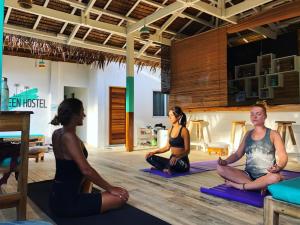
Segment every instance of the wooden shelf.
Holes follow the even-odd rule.
[[[246,64],[237,66],[235,68],[235,79],[228,81],[228,89],[229,99],[231,100],[232,104],[243,105],[247,102],[252,105],[255,99],[268,99],[275,103],[279,102],[275,99],[284,99],[283,102],[290,103],[299,103],[300,95],[300,82],[296,81],[297,79],[293,78],[296,83],[293,83],[293,90],[289,91],[284,85],[284,81],[289,82],[285,85],[291,85],[290,73],[292,74],[300,72],[300,57],[295,55],[279,58],[275,58],[275,54],[268,54],[257,57],[257,63]],[[298,83],[299,93],[295,93],[294,88]],[[287,94],[286,99],[284,96],[285,92]],[[254,68],[256,68],[256,72],[254,75]]]
[[[246,64],[235,66],[235,79],[248,77],[252,77],[257,75],[257,64],[255,63],[249,63],[251,64]]]
[[[273,73],[274,69],[273,68],[272,60],[275,59],[275,54],[271,53],[270,54],[260,55],[262,56],[257,56],[257,60],[258,74],[260,75],[264,75]]]

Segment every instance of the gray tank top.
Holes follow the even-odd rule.
[[[255,179],[264,175],[269,172],[266,170],[276,163],[275,152],[275,148],[273,143],[271,142],[270,137],[270,133],[271,129],[267,128],[264,138],[260,140],[256,141],[251,138],[253,130],[250,131],[248,136],[247,136],[245,144],[246,162],[246,166],[245,170]]]

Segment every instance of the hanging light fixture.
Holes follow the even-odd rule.
[[[19,5],[24,8],[28,9],[32,8],[32,0],[18,0]]]
[[[148,40],[150,37],[150,32],[148,28],[149,27],[143,26],[145,27],[141,28],[140,33],[140,38],[144,40]]]

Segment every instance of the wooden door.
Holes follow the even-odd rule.
[[[126,102],[126,88],[120,87],[110,87],[110,104],[109,135],[109,144],[125,144],[126,134]]]

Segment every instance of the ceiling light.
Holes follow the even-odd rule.
[[[19,5],[24,8],[28,9],[32,8],[32,0],[18,0]]]
[[[150,37],[150,32],[148,27],[144,26],[140,31],[140,38],[144,40],[148,40]]]
[[[245,38],[243,38],[243,41],[246,43],[250,42]]]

